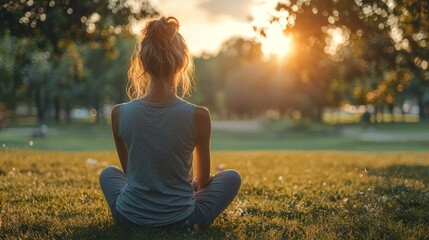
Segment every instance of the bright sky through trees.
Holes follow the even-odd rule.
[[[273,55],[278,57],[283,58],[287,57],[288,53],[289,55],[293,49],[293,40],[292,36],[286,36],[282,31],[281,27],[278,25],[273,25],[273,27],[269,29],[266,33],[266,37],[264,38],[260,38],[260,40],[262,44],[262,50],[265,56],[268,56]]]
[[[272,13],[276,4],[279,1],[271,0],[267,1],[253,0],[236,0],[232,1],[228,0],[188,0],[182,4],[178,4],[176,0],[151,0],[155,9],[159,12],[161,16],[174,16],[180,21],[181,25],[180,31],[188,43],[190,50],[194,55],[198,55],[203,52],[214,53],[218,51],[221,44],[232,37],[240,36],[247,38],[252,38],[257,36],[252,28],[253,23],[265,21],[268,17],[268,13]],[[272,39],[268,40],[267,44],[264,48],[264,54],[273,54],[286,55],[287,49],[274,53],[274,46],[279,46],[280,42],[279,34],[273,31]],[[144,25],[138,25],[132,30],[138,34]]]

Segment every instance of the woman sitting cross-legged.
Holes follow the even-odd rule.
[[[211,127],[210,113],[206,108],[195,105],[181,99],[189,93],[192,84],[193,62],[184,39],[178,31],[179,22],[173,17],[163,18],[148,22],[137,44],[128,73],[128,93],[132,101],[115,106],[112,111],[112,131],[122,169],[112,166],[105,168],[100,175],[100,185],[109,206],[113,218],[119,226],[160,226],[183,225],[190,229],[200,229],[210,225],[231,202],[236,195],[241,185],[241,176],[234,170],[225,170],[213,176],[210,175],[210,149]],[[196,178],[192,177],[194,167]]]

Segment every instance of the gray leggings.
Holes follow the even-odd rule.
[[[230,204],[240,188],[241,182],[241,178],[238,172],[234,170],[225,170],[215,175],[209,183],[205,187],[194,193],[195,207],[194,212],[184,220],[191,226],[205,227],[211,225],[215,219]],[[118,225],[124,226],[135,225],[135,224],[119,213],[116,209],[116,201],[120,194],[120,189],[126,185],[125,173],[120,169],[113,166],[109,166],[102,171],[100,175],[100,185],[108,204],[113,218]]]

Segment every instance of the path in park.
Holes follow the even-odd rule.
[[[241,132],[259,132],[264,131],[263,121],[258,119],[254,119],[256,120],[234,120],[216,121],[216,120],[212,122],[212,128],[213,130],[217,130]]]
[[[372,127],[365,130],[361,128],[347,128],[343,129],[342,133],[346,136],[355,136],[359,137],[362,141],[377,142],[396,142],[419,141],[429,141],[429,131],[417,132],[405,132],[391,133],[379,132],[376,128]]]
[[[417,132],[386,133],[378,131],[376,127],[372,127],[365,129],[359,126],[353,126],[349,127],[343,127],[341,132],[343,136],[355,137],[363,141],[376,142],[395,142],[418,141],[429,141],[429,131]],[[217,121],[213,121],[213,130],[233,131],[238,132],[260,132],[264,131],[264,125],[262,120],[256,119],[257,120]]]
[[[418,141],[429,141],[429,129],[426,131],[414,132],[380,132],[377,128],[373,127],[365,129],[359,126],[346,126],[341,128],[341,135],[349,137],[353,137],[363,141],[376,142],[395,142]],[[263,120],[257,119],[253,120],[231,120],[223,121],[215,120],[212,124],[212,129],[216,131],[245,132],[251,132],[256,133],[265,131]],[[21,127],[23,128],[8,128],[6,132],[15,136],[30,136],[37,129],[35,128]],[[55,128],[49,128],[48,135],[51,134],[56,133],[57,129]]]

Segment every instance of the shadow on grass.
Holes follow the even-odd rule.
[[[227,232],[227,228],[217,226],[213,226],[196,234],[189,232],[185,232],[181,229],[174,227],[120,227],[106,222],[99,225],[90,225],[86,227],[80,227],[72,229],[72,233],[70,236],[66,236],[67,239],[92,239],[96,240],[105,239],[174,239],[220,239],[228,239],[229,234]],[[61,237],[65,236],[56,236]]]
[[[369,175],[372,175],[384,177],[388,179],[395,178],[412,179],[422,181],[425,183],[429,183],[429,166],[419,165],[394,165],[385,168],[367,169]]]
[[[67,238],[72,239],[92,239],[96,240],[105,239],[186,239],[190,237],[183,233],[179,233],[170,229],[164,229],[164,230],[146,227],[140,227],[142,228],[134,227],[126,228],[113,225],[104,224],[102,225],[90,225],[86,227],[80,228],[82,227],[72,229],[73,234],[71,236],[67,236]]]
[[[429,208],[429,192],[427,186],[429,182],[429,166],[419,165],[393,165],[385,168],[373,169],[367,169],[369,175],[374,175],[385,180],[375,185],[374,189],[381,197],[380,201],[382,202],[384,213],[393,219],[406,225],[412,225],[423,224],[427,226],[429,225],[429,215],[426,213]]]

